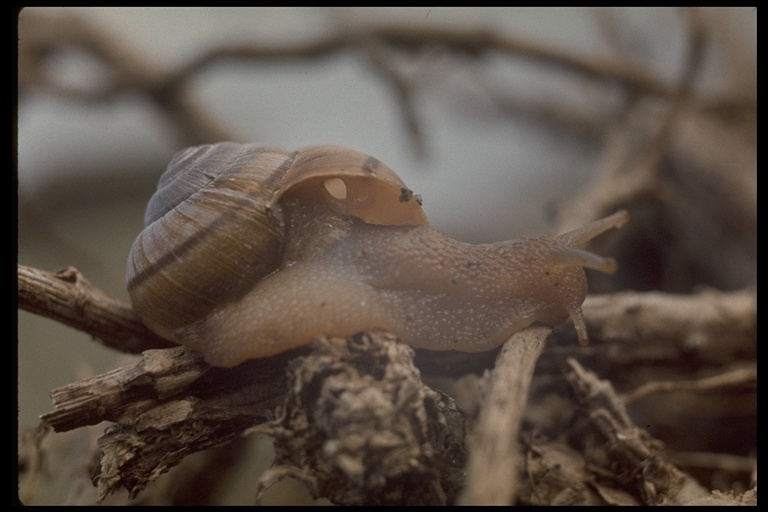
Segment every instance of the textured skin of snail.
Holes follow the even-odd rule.
[[[144,228],[130,252],[127,274],[128,286],[134,308],[151,329],[202,354],[214,366],[233,366],[246,360],[267,357],[309,343],[318,335],[347,336],[370,329],[386,329],[411,346],[433,350],[486,351],[501,345],[510,335],[536,321],[555,326],[570,317],[582,342],[588,340],[581,309],[588,288],[583,266],[610,273],[616,270],[615,260],[580,250],[590,239],[629,220],[624,210],[559,236],[524,237],[513,241],[475,245],[453,240],[429,225],[419,201],[390,169],[376,159],[353,150],[332,146],[320,146],[292,152],[258,146],[223,143],[186,149],[174,157],[148,206]]]

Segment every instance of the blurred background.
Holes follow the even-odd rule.
[[[486,242],[557,231],[616,207],[637,207],[635,246],[616,256],[627,273],[619,287],[689,292],[700,285],[734,290],[755,284],[755,133],[756,10],[752,8],[713,8],[690,10],[666,8],[422,8],[27,8],[18,17],[18,262],[52,272],[71,265],[112,296],[125,300],[124,265],[131,244],[142,227],[143,211],[160,175],[175,152],[190,145],[223,140],[258,142],[293,149],[316,144],[338,144],[370,153],[390,166],[422,198],[431,223],[459,240]],[[88,335],[20,310],[18,320],[18,398],[20,431],[38,424],[40,414],[51,410],[50,389],[114,368],[130,359],[94,343]],[[61,502],[66,490],[50,489],[38,502]],[[631,191],[595,199],[607,184]],[[659,247],[678,247],[671,258]],[[232,503],[249,498],[229,495]]]

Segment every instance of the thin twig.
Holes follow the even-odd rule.
[[[518,473],[522,464],[518,442],[518,435],[529,394],[531,380],[536,363],[552,329],[538,326],[528,328],[513,335],[504,345],[491,375],[488,393],[483,404],[481,414],[474,431],[468,442],[470,457],[467,467],[467,483],[459,502],[465,505],[512,505],[517,489]]]
[[[74,267],[69,267],[56,273],[49,272],[18,264],[18,286],[19,308],[55,320],[89,334],[106,346],[127,353],[139,353],[145,350],[171,347],[175,344],[157,335],[145,327],[128,305],[111,297],[93,285]]]
[[[621,399],[628,404],[651,394],[663,392],[693,391],[700,392],[721,389],[726,387],[730,387],[750,385],[756,385],[757,379],[757,368],[743,368],[727,372],[711,377],[690,381],[655,381],[649,382],[628,393],[622,395]]]

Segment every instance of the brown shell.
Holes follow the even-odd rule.
[[[272,200],[275,204],[286,191],[295,190],[297,186],[306,187],[320,187],[331,177],[343,179],[347,192],[343,199],[333,196],[324,190],[318,195],[336,211],[359,218],[370,224],[385,225],[421,225],[429,223],[421,207],[419,198],[412,193],[392,170],[374,157],[350,149],[334,146],[316,146],[297,151],[295,161],[287,170]]]
[[[160,179],[157,190],[147,206],[145,228],[134,243],[129,256],[127,270],[128,289],[134,308],[148,327],[170,339],[176,329],[191,324],[204,316],[216,305],[238,299],[279,265],[283,228],[279,200],[286,192],[300,187],[304,196],[314,200],[326,201],[335,211],[357,217],[371,224],[406,225],[427,224],[427,219],[417,200],[391,169],[374,158],[359,152],[335,146],[317,146],[294,152],[252,144],[226,143],[190,147],[177,153]],[[342,179],[344,192],[334,195],[328,191],[327,180]]]

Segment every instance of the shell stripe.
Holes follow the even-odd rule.
[[[173,251],[167,253],[136,274],[127,285],[129,289],[137,287],[179,259],[184,257],[187,253],[203,242],[212,234],[227,223],[232,214],[232,210],[228,210],[219,215],[213,222],[182,243],[173,247]],[[270,173],[263,183],[267,189],[274,189],[287,169],[292,165],[295,158],[295,153],[280,165],[278,172]],[[250,205],[261,189],[255,193],[238,198],[230,197],[230,200],[236,200],[236,207]]]

